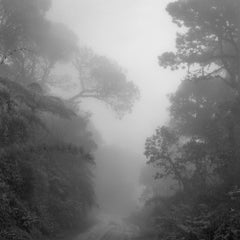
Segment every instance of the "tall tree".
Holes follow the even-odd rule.
[[[189,0],[185,1],[176,1],[169,4],[167,10],[172,17],[174,23],[183,29],[177,36],[176,43],[176,52],[169,52],[162,54],[159,58],[159,62],[161,66],[176,69],[181,66],[188,68],[188,78],[207,79],[213,77],[213,76],[224,80],[225,83],[235,89],[236,92],[239,93],[239,49],[240,45],[239,34],[239,13],[240,5],[239,1],[235,0],[226,1],[222,0],[203,0],[199,1],[195,0]]]
[[[228,150],[225,149],[225,153],[230,151],[231,155],[224,156],[233,168],[228,171],[233,173],[235,180],[232,179],[232,185],[236,179],[237,173],[233,170],[239,168],[238,155],[238,133],[239,125],[237,119],[239,119],[239,107],[237,107],[239,102],[239,48],[240,44],[238,11],[240,7],[239,1],[234,0],[228,1],[214,1],[216,0],[204,1],[189,0],[187,1],[176,1],[168,5],[167,10],[173,19],[173,22],[184,29],[177,35],[176,44],[176,52],[169,52],[162,54],[159,58],[160,65],[164,67],[171,67],[174,71],[180,67],[184,67],[188,68],[185,85],[181,84],[186,91],[190,87],[196,88],[183,104],[183,108],[176,100],[182,100],[176,96],[173,100],[172,113],[179,116],[186,113],[184,109],[188,109],[189,116],[184,115],[186,126],[188,130],[193,129],[206,136],[208,127],[217,119],[221,126],[218,130],[223,134],[222,130],[224,127],[224,135],[227,142]],[[198,131],[196,125],[192,127],[190,119],[192,117],[193,123],[202,122],[202,126]],[[204,116],[204,110],[206,119],[205,123],[201,117],[205,117]],[[216,90],[211,86],[214,82]],[[208,110],[204,105],[208,104]],[[193,82],[188,84],[187,80]],[[211,91],[207,97],[206,93]],[[210,108],[210,104],[215,108]],[[205,94],[201,89],[203,87]],[[215,137],[217,136],[215,128]]]
[[[155,134],[146,140],[145,153],[149,163],[160,167],[160,177],[171,176],[177,180],[184,177],[185,183],[182,191],[176,192],[174,196],[167,198],[167,202],[162,198],[156,209],[158,216],[156,220],[159,239],[239,239],[239,217],[239,191],[238,187],[240,182],[239,173],[240,169],[239,154],[240,141],[239,136],[239,96],[240,90],[239,73],[239,49],[240,45],[239,24],[239,14],[240,2],[236,0],[225,1],[221,0],[180,0],[169,3],[167,9],[173,20],[181,29],[176,38],[176,51],[163,53],[159,58],[159,64],[163,67],[169,67],[173,70],[177,70],[182,67],[187,69],[186,76],[175,93],[170,96],[170,124],[157,129]]]
[[[74,60],[74,66],[78,72],[78,76],[80,85],[80,91],[74,96],[69,100],[74,101],[84,98],[94,98],[104,102],[108,105],[121,116],[123,114],[132,110],[132,108],[135,102],[139,97],[139,90],[133,82],[128,80],[125,72],[115,61],[111,60],[106,57],[98,55],[89,49],[84,48],[79,50]]]

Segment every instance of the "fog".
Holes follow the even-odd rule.
[[[81,44],[91,47],[98,53],[109,57],[116,60],[127,72],[128,78],[136,83],[140,90],[141,97],[139,102],[136,103],[131,114],[127,115],[121,120],[117,120],[111,112],[103,106],[96,105],[92,102],[82,107],[90,109],[93,115],[92,120],[106,143],[111,145],[113,144],[130,150],[138,153],[143,149],[143,145],[146,137],[150,135],[157,126],[166,121],[167,117],[166,109],[168,105],[167,94],[174,91],[179,81],[179,76],[167,70],[163,70],[159,68],[157,58],[162,52],[174,49],[175,43],[174,38],[176,30],[165,10],[166,5],[169,1],[137,1],[129,1],[125,0],[121,1],[102,0],[79,1],[75,0],[55,0],[50,13],[50,17],[56,21],[65,23],[78,34]]]
[[[240,104],[240,0],[21,0],[0,0],[0,239],[9,240],[89,240],[126,239],[130,240],[207,239],[240,239],[240,187]]]
[[[102,139],[99,152],[104,152],[105,147],[113,146],[113,152],[116,148],[122,156],[117,156],[117,160],[110,156],[108,161],[114,164],[104,165],[110,173],[115,166],[116,169],[122,162],[121,171],[127,175],[120,178],[129,178],[128,173],[128,169],[135,169],[136,170],[131,183],[135,193],[136,206],[139,203],[138,198],[140,198],[142,186],[136,180],[140,175],[140,170],[145,164],[147,159],[143,156],[144,148],[144,144],[147,137],[150,136],[156,127],[166,122],[168,118],[167,109],[169,105],[167,95],[175,90],[181,78],[181,71],[177,75],[169,70],[164,70],[159,68],[157,57],[163,52],[173,50],[175,46],[175,42],[174,37],[176,33],[176,29],[165,10],[166,6],[169,1],[147,0],[121,1],[113,0],[92,0],[88,1],[78,0],[54,0],[52,6],[52,8],[49,14],[49,19],[66,24],[78,35],[81,45],[91,47],[97,53],[108,57],[117,61],[126,70],[128,79],[134,82],[140,88],[140,99],[134,106],[131,113],[126,115],[121,119],[116,118],[113,112],[103,104],[90,100],[86,100],[80,105],[84,109],[91,112],[91,120]],[[101,168],[101,158],[96,154],[96,164]]]

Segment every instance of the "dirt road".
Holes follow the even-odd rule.
[[[123,223],[124,222],[107,222],[109,223],[104,222],[106,223],[101,223],[95,226],[89,231],[88,232],[77,237],[75,240],[131,240],[135,239],[138,233],[138,229],[135,226]]]

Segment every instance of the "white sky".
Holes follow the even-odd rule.
[[[88,103],[88,108],[92,110],[93,114],[92,119],[96,127],[101,134],[103,139],[109,144],[115,144],[123,148],[127,148],[140,154],[144,152],[144,144],[146,137],[150,136],[158,125],[163,125],[167,118],[167,110],[168,103],[166,95],[175,90],[181,74],[162,69],[158,65],[157,58],[162,52],[173,50],[175,45],[175,40],[176,28],[165,10],[165,8],[169,0],[53,0],[53,8],[50,14],[54,21],[66,23],[78,35],[81,43],[90,47],[96,52],[118,61],[118,63],[127,70],[129,79],[133,81],[139,86],[141,93],[141,99],[136,105],[132,114],[125,116],[123,120],[117,120],[112,112],[103,107],[92,103]]]

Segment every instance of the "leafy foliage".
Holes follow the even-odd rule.
[[[53,22],[45,17],[51,5],[51,0],[19,0],[9,0],[11,1],[2,0],[0,3],[0,32],[1,36],[0,45],[0,64],[1,76],[25,84],[23,85],[37,84],[45,90],[49,90],[54,73],[59,64],[64,64],[73,65],[77,71],[79,76],[80,88],[79,93],[71,98],[72,102],[80,98],[88,97],[92,97],[104,102],[120,115],[130,111],[134,103],[139,98],[139,91],[133,82],[127,80],[125,73],[118,64],[107,58],[102,56],[98,56],[88,49],[82,48],[78,46],[78,36],[63,24]],[[66,78],[63,74],[62,78]]]
[[[74,112],[58,102],[53,101],[52,98],[38,94],[16,83],[6,79],[1,78],[1,96],[0,106],[1,112],[0,130],[1,134],[0,169],[1,212],[1,228],[0,235],[5,239],[31,239],[31,236],[37,232],[44,234],[51,234],[55,232],[70,228],[78,227],[83,224],[86,213],[86,209],[90,207],[94,204],[94,196],[92,182],[92,175],[89,169],[93,162],[92,156],[81,147],[76,145],[76,140],[72,143],[68,143],[61,140],[48,140],[52,134],[47,125],[46,121],[42,116],[43,112],[69,118],[75,116]]]
[[[0,15],[2,20],[0,25],[1,39],[0,43],[1,61],[1,76],[9,78],[15,81],[22,82],[26,84],[37,82],[45,87],[49,74],[57,62],[68,60],[73,53],[77,48],[77,38],[74,33],[62,24],[53,23],[45,18],[45,16],[51,5],[51,1],[49,0],[20,1],[12,0],[8,1],[2,0],[0,3]]]
[[[239,239],[239,195],[238,187],[240,183],[239,174],[240,169],[239,158],[239,77],[239,22],[238,11],[240,6],[239,1],[191,0],[183,1],[179,0],[169,4],[167,9],[173,20],[182,30],[176,37],[176,52],[165,52],[159,58],[160,67],[169,67],[174,71],[182,67],[187,69],[186,77],[181,83],[176,92],[170,96],[170,121],[168,125],[159,127],[153,135],[146,140],[145,153],[149,164],[159,167],[158,178],[170,177],[178,181],[179,186],[175,194],[164,198],[155,194],[148,202],[154,209],[152,216],[155,222],[156,235],[158,239],[209,239],[213,240],[222,239]]]
[[[89,119],[85,116],[78,114],[74,111],[73,101],[64,101],[57,97],[49,95],[50,85],[50,77],[60,63],[66,65],[74,63],[79,75],[80,82],[83,83],[80,90],[85,92],[79,97],[86,97],[86,92],[89,96],[105,102],[117,112],[122,114],[130,110],[138,96],[138,89],[132,82],[128,81],[123,70],[115,62],[86,50],[87,57],[80,54],[85,51],[78,46],[78,38],[70,29],[63,24],[51,22],[46,16],[51,6],[51,0],[0,0],[0,125],[0,238],[8,240],[19,239],[45,239],[49,236],[66,230],[81,229],[87,224],[87,218],[89,211],[95,204],[92,167],[94,163],[92,152],[97,147],[93,139],[92,133],[88,130]],[[68,81],[63,75],[64,82]],[[87,72],[87,77],[82,78]]]
[[[135,102],[139,97],[139,91],[135,84],[127,79],[126,74],[120,66],[115,62],[103,56],[96,55],[89,49],[84,48],[79,50],[74,60],[74,65],[78,72],[80,84],[80,92],[71,98],[72,101],[83,98],[95,98],[106,103],[115,111],[121,116],[123,114],[131,110]]]
[[[199,1],[193,0],[186,1],[176,1],[168,5],[167,10],[172,17],[174,23],[175,23],[180,27],[185,27],[184,32],[177,35],[176,44],[177,52],[168,52],[159,57],[159,62],[162,67],[170,67],[174,70],[182,66],[183,67],[188,68],[188,78],[193,79],[206,79],[216,77],[223,80],[228,85],[238,91],[239,61],[239,20],[238,13],[240,5],[237,0],[226,1],[204,0]]]

